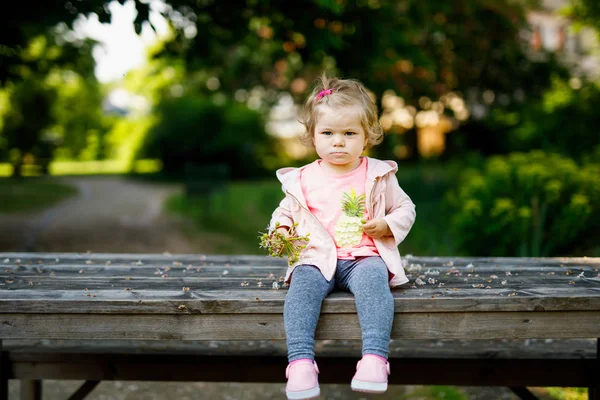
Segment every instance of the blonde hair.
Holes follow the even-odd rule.
[[[379,122],[378,117],[377,107],[364,85],[357,80],[351,79],[341,79],[334,77],[328,77],[324,72],[316,81],[312,91],[305,102],[302,115],[300,122],[305,126],[306,130],[300,136],[300,140],[305,144],[312,147],[317,113],[319,106],[323,104],[334,107],[359,106],[361,117],[361,122],[367,138],[367,144],[364,148],[370,148],[382,142],[384,134]],[[318,96],[324,90],[330,91],[329,94]]]

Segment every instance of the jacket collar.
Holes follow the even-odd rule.
[[[282,188],[284,192],[288,192],[292,195],[297,198],[304,207],[307,207],[306,201],[301,190],[300,179],[301,170],[312,164],[309,164],[299,168],[289,167],[278,169],[276,172],[276,176],[282,184]],[[395,174],[399,170],[396,162],[389,160],[384,161],[368,157],[367,186],[372,185],[376,180],[391,172]],[[317,161],[312,162],[316,163]]]

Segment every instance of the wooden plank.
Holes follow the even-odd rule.
[[[8,381],[12,373],[12,366],[9,359],[9,354],[5,351],[3,343],[3,339],[0,338],[0,400],[8,399]]]
[[[74,394],[70,396],[68,400],[82,400],[101,382],[98,380],[86,380],[78,389]]]
[[[175,290],[161,290],[157,288],[146,290],[126,290],[121,287],[115,290],[83,290],[37,290],[33,292],[26,290],[0,290],[0,314],[23,313],[49,313],[78,314],[82,313],[181,314],[180,306],[184,304],[186,313],[282,313],[286,291],[257,286],[245,287],[235,290],[199,290],[195,286],[186,291],[179,287]],[[543,288],[516,290],[511,288],[493,289],[484,289],[426,288],[393,290],[396,313],[443,312],[534,311],[600,311],[600,289],[573,285],[563,288]],[[333,292],[324,302],[322,313],[344,313],[355,312],[354,297],[348,292]]]
[[[42,381],[38,379],[30,380],[32,379],[23,379],[21,381],[20,396],[21,400],[42,400]]]
[[[68,264],[85,266],[96,265],[105,265],[109,260],[114,265],[137,265],[149,267],[172,266],[181,265],[208,266],[212,265],[227,266],[278,267],[285,270],[287,265],[286,260],[264,256],[237,255],[233,256],[221,255],[179,255],[167,256],[152,254],[89,254],[59,253],[0,253],[0,266],[9,268],[21,265],[38,266],[42,264],[46,266]],[[404,257],[405,266],[409,269],[413,265],[420,265],[424,267],[449,267],[458,268],[470,266],[477,271],[501,270],[527,266],[537,268],[552,267],[564,267],[574,269],[588,267],[596,269],[600,268],[600,258],[498,258],[484,258],[428,257]]]
[[[33,294],[40,290],[106,290],[131,288],[137,290],[176,290],[185,287],[196,290],[236,290],[243,291],[254,288],[272,289],[274,281],[279,288],[285,289],[282,277],[269,278],[268,276],[255,277],[243,276],[224,276],[212,277],[198,276],[176,277],[170,276],[165,278],[132,276],[126,277],[84,277],[42,276],[22,277],[17,275],[4,278],[0,277],[0,286],[7,290],[22,290]],[[600,278],[594,279],[571,279],[567,277],[545,278],[532,277],[527,280],[522,279],[506,281],[479,280],[472,280],[468,283],[461,280],[440,278],[435,280],[435,284],[424,285],[420,290],[443,290],[458,289],[462,290],[476,288],[489,290],[490,289],[525,289],[562,288],[572,291],[572,287],[595,288],[600,289]]]
[[[56,258],[60,262],[82,260],[109,260],[127,262],[141,260],[156,262],[176,261],[183,262],[235,262],[239,261],[250,262],[265,260],[281,264],[284,260],[260,255],[225,255],[203,254],[176,254],[126,253],[36,253],[0,252],[0,261],[7,258],[11,260],[20,259],[22,263],[29,261],[36,262],[41,261],[56,262]],[[541,264],[539,263],[562,265],[600,263],[599,257],[427,257],[404,255],[403,259],[411,263],[446,264],[450,262],[457,264],[466,264],[471,263],[476,264]]]
[[[139,315],[132,319],[129,315],[101,314],[80,314],[75,318],[59,314],[5,314],[1,316],[0,337],[8,339],[124,339],[159,340],[284,340],[283,316],[279,314],[225,314]],[[393,320],[392,339],[437,339],[556,338],[588,338],[600,336],[600,313],[575,311],[565,312],[551,312],[421,313],[407,313]],[[317,339],[361,339],[361,331],[356,314],[322,314],[316,333]]]
[[[86,279],[92,277],[108,277],[112,278],[141,277],[147,277],[160,278],[164,273],[170,277],[249,277],[267,279],[272,273],[277,278],[285,275],[286,268],[263,267],[251,266],[238,266],[232,267],[220,266],[202,267],[196,266],[189,268],[171,268],[119,267],[98,267],[78,265],[69,265],[71,266],[49,267],[30,266],[26,267],[22,266],[13,268],[0,267],[0,277],[7,279],[12,276],[27,277],[45,276],[62,277],[67,277],[71,279]]]
[[[261,279],[277,279],[285,275],[286,269],[263,267],[221,267],[165,268],[145,268],[141,267],[109,268],[100,268],[76,265],[68,268],[64,267],[59,268],[21,267],[12,268],[0,267],[0,279],[4,280],[14,278],[26,279],[36,277],[67,278],[75,280],[79,279],[143,277],[148,278],[161,278],[165,277],[174,278],[203,278],[212,277],[231,278],[235,277]],[[529,270],[515,268],[510,270],[490,269],[486,271],[473,272],[469,269],[464,270],[443,268],[428,268],[424,270],[408,272],[407,276],[413,282],[418,276],[425,280],[432,278],[443,282],[498,283],[502,281],[511,282],[522,282],[533,280],[537,283],[552,282],[563,279],[568,280],[598,282],[599,278],[596,268],[589,267],[574,269],[565,269],[558,267]],[[510,275],[505,274],[510,271]]]
[[[221,271],[225,269],[232,271],[254,270],[259,272],[267,270],[284,271],[288,268],[286,263],[268,263],[264,262],[246,263],[241,261],[229,263],[209,263],[203,262],[190,264],[178,262],[157,263],[136,261],[124,263],[114,263],[109,260],[102,262],[86,260],[75,263],[62,264],[16,263],[3,263],[0,259],[0,272],[9,272],[28,274],[50,273],[77,274],[82,270],[88,273],[123,273],[137,271],[144,273],[152,273],[158,270],[168,270],[175,272],[209,271]],[[555,271],[562,273],[577,274],[583,271],[598,271],[600,263],[558,265],[541,263],[536,265],[528,264],[461,264],[461,265],[405,263],[405,269],[410,273],[438,270],[445,273],[479,274],[483,276],[488,273],[499,272],[502,276],[515,272],[529,273]]]
[[[514,387],[512,386],[508,388],[514,393],[522,400],[538,400],[538,398],[525,387]]]
[[[5,348],[10,354],[11,362],[58,362],[67,354],[129,354],[166,355],[254,356],[284,356],[288,353],[285,340],[225,341],[115,340],[18,340],[5,340]],[[486,359],[573,359],[596,359],[596,339],[534,339],[454,340],[425,340],[421,339],[407,340],[392,339],[389,346],[389,358]],[[361,357],[362,340],[316,340],[315,345],[316,357]]]

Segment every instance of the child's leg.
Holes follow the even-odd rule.
[[[317,267],[310,265],[300,265],[295,268],[293,272],[290,286],[284,304],[284,322],[288,351],[288,362],[305,358],[314,359],[314,336],[320,313],[322,302],[327,295],[331,292],[334,286],[334,279],[328,282]]]
[[[354,294],[358,316],[362,332],[362,354],[372,354],[387,358],[388,354],[391,331],[394,314],[394,303],[388,282],[388,268],[380,257],[366,257],[355,260],[339,260],[336,276],[338,285]]]

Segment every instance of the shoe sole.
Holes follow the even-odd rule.
[[[352,380],[351,383],[351,390],[355,391],[367,393],[384,393],[387,389],[388,384],[385,382],[381,383]]]
[[[305,400],[318,398],[320,395],[320,389],[318,385],[314,388],[302,391],[293,391],[291,392],[286,390],[286,395],[288,399],[289,400]]]

